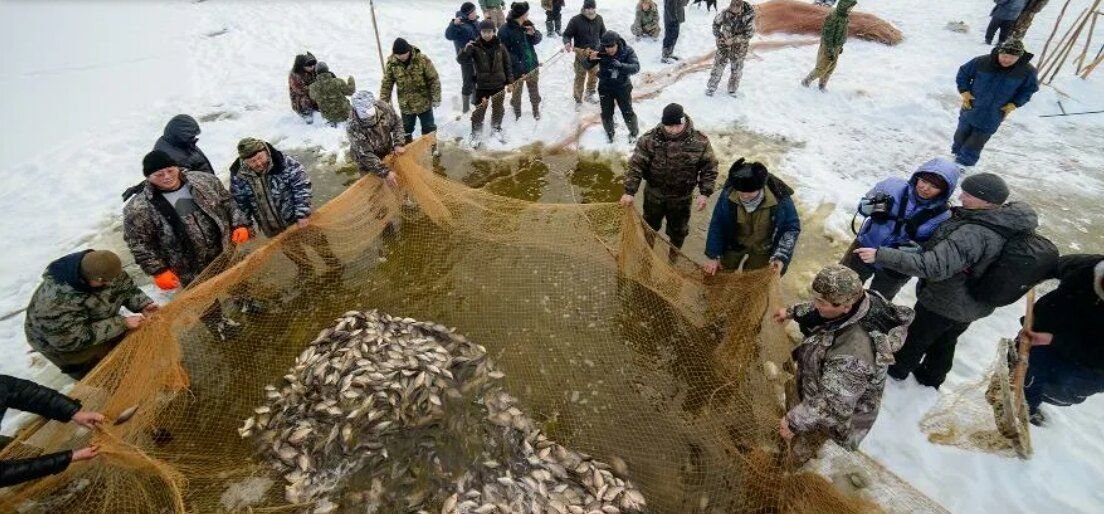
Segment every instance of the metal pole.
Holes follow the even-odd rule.
[[[381,66],[381,71],[385,71],[385,63],[382,50],[382,45],[380,40],[380,36],[378,28],[378,23],[376,17],[373,0],[369,0],[369,4],[371,12],[373,27],[377,44],[377,49],[379,57],[379,61]]]

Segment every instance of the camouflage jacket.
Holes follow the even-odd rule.
[[[350,76],[347,81],[337,78],[331,72],[326,72],[319,75],[317,79],[309,86],[309,96],[314,101],[322,115],[328,121],[334,123],[345,121],[348,117],[350,105],[348,97],[356,91],[354,78]]]
[[[849,15],[848,10],[838,7],[830,12],[825,19],[823,24],[821,38],[821,44],[828,48],[838,49],[843,47],[846,41],[848,35]]]
[[[235,204],[230,194],[215,175],[200,172],[184,171],[181,175],[183,180],[190,185],[193,198],[209,226],[198,226],[179,217],[165,199],[147,182],[143,191],[130,200],[124,209],[124,238],[138,265],[150,276],[168,269],[173,270],[185,286],[193,280],[229,245],[232,229],[239,227],[248,227],[250,222]]]
[[[736,43],[746,43],[755,33],[755,10],[748,2],[741,0],[742,7],[740,13],[735,13],[729,8],[724,9],[716,15],[713,21],[713,34],[717,41],[718,47],[725,46],[730,46]]]
[[[417,114],[425,112],[431,109],[433,105],[441,101],[441,86],[438,74],[431,60],[422,53],[418,48],[414,47],[408,63],[404,63],[393,55],[388,58],[384,73],[378,98],[386,102],[390,102],[392,90],[397,88],[397,93],[400,112],[404,114]]]
[[[120,306],[137,313],[153,301],[137,287],[129,275],[125,272],[105,287],[92,289],[80,275],[80,262],[87,250],[63,257],[50,264],[43,276],[42,282],[34,293],[27,309],[24,327],[28,343],[53,362],[66,363],[65,354],[74,354],[93,346],[114,341],[127,332],[124,318],[119,314]]]
[[[346,129],[350,144],[350,159],[355,162],[361,174],[373,173],[385,177],[389,172],[381,159],[391,153],[396,146],[402,145],[405,141],[405,133],[399,118],[388,102],[376,100],[374,116],[367,119],[360,119],[355,109],[351,109],[348,123]]]
[[[230,167],[231,174],[230,191],[238,207],[248,219],[255,220],[258,227],[269,237],[273,237],[301,219],[309,217],[312,211],[312,185],[308,174],[299,162],[266,144],[271,161],[271,167],[266,173],[258,173],[243,164],[239,157]],[[261,205],[262,198],[267,205]]]
[[[657,5],[651,0],[643,0],[637,4],[634,21],[631,27],[631,32],[637,36],[657,36],[660,32],[660,16]],[[646,11],[641,8],[641,4],[646,2],[650,3],[651,7]]]
[[[912,309],[890,303],[876,293],[866,292],[851,314],[840,319],[824,321],[810,302],[795,305],[789,308],[789,313],[799,324],[805,337],[804,341],[794,349],[792,355],[798,369],[797,382],[801,402],[785,415],[790,428],[796,434],[824,431],[844,448],[854,450],[871,429],[877,416],[885,383],[888,366],[894,362],[893,355],[903,344],[907,329],[914,316]]]
[[[309,86],[315,81],[316,77],[315,72],[294,73],[293,71],[289,76],[288,80],[291,105],[294,111],[302,115],[311,113],[318,108],[309,95]]]
[[[714,191],[718,164],[707,136],[694,128],[692,120],[686,115],[686,127],[683,132],[674,136],[669,136],[662,125],[658,125],[640,137],[629,161],[624,187],[626,194],[635,195],[642,180],[648,181],[648,194],[665,198],[683,198],[691,196],[696,186],[704,196],[710,196]]]

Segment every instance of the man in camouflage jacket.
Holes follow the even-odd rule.
[[[824,90],[829,79],[835,69],[847,38],[849,19],[849,12],[856,4],[858,0],[840,0],[836,8],[830,12],[824,21],[815,69],[801,82],[803,86],[808,87],[814,79],[819,79],[818,89]]]
[[[842,265],[834,264],[822,269],[813,280],[814,301],[797,304],[779,311],[773,317],[780,323],[790,319],[797,321],[805,340],[791,352],[798,369],[796,379],[800,403],[790,409],[780,422],[780,434],[788,440],[798,435],[794,445],[795,454],[801,461],[812,457],[826,435],[848,450],[855,450],[871,429],[878,414],[889,365],[894,362],[893,353],[900,348],[914,315],[911,309],[890,303],[877,293],[864,291],[858,274]]]
[[[730,6],[716,15],[713,22],[713,33],[716,39],[717,49],[713,66],[706,90],[707,96],[712,96],[720,82],[726,66],[731,62],[731,72],[728,85],[728,93],[733,96],[738,88],[742,75],[742,71],[750,40],[755,30],[755,10],[746,0],[732,0]]]
[[[680,249],[689,231],[690,210],[695,187],[700,191],[697,201],[697,211],[705,208],[708,198],[714,191],[718,164],[707,136],[694,128],[693,123],[679,104],[671,104],[664,108],[661,124],[641,136],[629,161],[624,187],[625,193],[621,199],[621,205],[631,205],[642,181],[647,181],[643,208],[645,220],[653,230],[658,231],[666,218],[666,232],[673,246]]]
[[[639,0],[636,9],[635,19],[631,27],[632,34],[639,40],[645,38],[657,39],[661,31],[660,21],[658,8],[654,0]]]
[[[131,199],[124,209],[124,238],[137,263],[143,271],[154,277],[159,288],[171,289],[166,285],[187,286],[228,247],[233,236],[237,244],[248,240],[249,219],[236,206],[229,192],[214,174],[182,170],[165,154],[154,150],[144,159],[143,166],[148,179],[144,190]],[[181,178],[177,189],[163,190],[153,183],[155,173],[174,168]],[[165,195],[186,189],[189,196],[187,205],[177,206],[166,199]]]
[[[441,101],[441,86],[438,74],[431,60],[417,48],[412,46],[401,38],[397,38],[393,46],[393,53],[388,59],[384,72],[379,97],[383,101],[390,102],[393,89],[397,89],[397,93],[406,141],[411,142],[415,125],[420,122],[422,135],[434,132],[436,128],[434,117],[433,108],[439,106]]]
[[[301,164],[291,156],[283,154],[268,143],[259,139],[246,137],[238,142],[237,149],[239,157],[231,166],[231,193],[237,205],[247,218],[252,219],[267,237],[274,237],[293,226],[300,227],[300,234],[285,240],[283,248],[285,255],[296,264],[300,274],[300,280],[313,273],[313,267],[306,253],[306,246],[314,247],[321,258],[333,269],[340,263],[330,247],[325,234],[311,225],[309,220],[312,213],[312,185],[308,174]]]
[[[361,175],[372,173],[384,178],[392,185],[396,184],[394,174],[383,164],[382,159],[394,151],[400,153],[404,152],[405,134],[397,116],[388,102],[376,100],[372,93],[364,89],[354,94],[351,101],[352,107],[346,129],[350,144],[350,160],[354,161]]]
[[[505,22],[505,15],[504,10],[505,4],[505,0],[479,0],[479,5],[483,13],[484,18],[490,20],[494,23],[496,28],[501,27]]]
[[[340,122],[344,121],[348,118],[349,104],[348,96],[356,91],[354,78],[350,76],[347,81],[338,78],[330,71],[325,63],[319,62],[316,67],[318,74],[316,79],[309,87],[309,96],[317,105],[323,117],[333,126]]]
[[[123,271],[120,259],[113,252],[86,250],[65,256],[50,263],[42,277],[42,282],[33,295],[26,312],[25,331],[28,344],[74,380],[83,377],[119,343],[127,333],[140,325],[144,314],[151,314],[159,307],[137,287],[129,275]],[[120,314],[121,306],[137,315],[125,316]]]

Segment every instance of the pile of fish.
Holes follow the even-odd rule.
[[[285,497],[291,503],[313,503],[315,514],[337,511],[339,502],[368,503],[367,511],[397,507],[409,512],[438,512],[445,514],[480,514],[503,513],[609,514],[645,512],[645,498],[627,478],[626,465],[612,457],[613,466],[562,446],[546,437],[497,382],[505,376],[486,355],[486,349],[440,324],[370,312],[347,312],[306,347],[279,385],[265,386],[266,404],[254,409],[255,415],[245,421],[238,434],[255,442],[261,454],[286,480]],[[363,484],[364,493],[346,492]],[[340,489],[347,490],[342,499],[335,500]]]

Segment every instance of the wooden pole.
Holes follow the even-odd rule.
[[[1044,46],[1039,58],[1039,67],[1041,68],[1047,57],[1049,47],[1060,26],[1062,20],[1071,0],[1067,0],[1063,6],[1052,30],[1052,32]]]
[[[1030,336],[1027,334],[1032,330],[1034,319],[1035,289],[1033,288],[1027,293],[1026,302],[1026,311],[1023,326],[1022,334],[1018,341],[1018,358],[1012,381],[1013,391],[1016,396],[1016,403],[1017,407],[1022,407],[1024,400],[1024,393],[1023,389],[1028,365],[1028,357],[1032,346]]]
[[[1087,40],[1083,50],[1080,56],[1076,73],[1079,76],[1084,67],[1086,58],[1091,45],[1097,19],[1100,15],[1100,13],[1094,13],[1092,17],[1092,22],[1091,22]]]
[[[373,0],[369,0],[369,4],[372,18],[373,28],[377,45],[378,54],[381,67],[381,71],[385,71],[385,63],[383,55],[377,19]]]
[[[1096,56],[1091,64],[1087,66],[1080,76],[1080,78],[1085,79],[1089,76],[1102,61],[1104,61],[1104,45],[1102,45]]]
[[[1053,52],[1048,53],[1048,57],[1042,66],[1048,70],[1041,74],[1046,76],[1059,60],[1062,53],[1068,44],[1071,35],[1080,24],[1081,20],[1088,11],[1087,7],[1075,20],[1074,22],[1067,30],[1056,45]]]
[[[1049,76],[1046,80],[1047,83],[1053,81],[1068,59],[1070,54],[1085,26],[1089,20],[1091,10],[1086,10],[1075,25],[1070,29],[1074,29],[1072,34],[1068,39],[1063,47],[1057,53],[1051,68]],[[1097,0],[1097,4],[1101,0]]]

